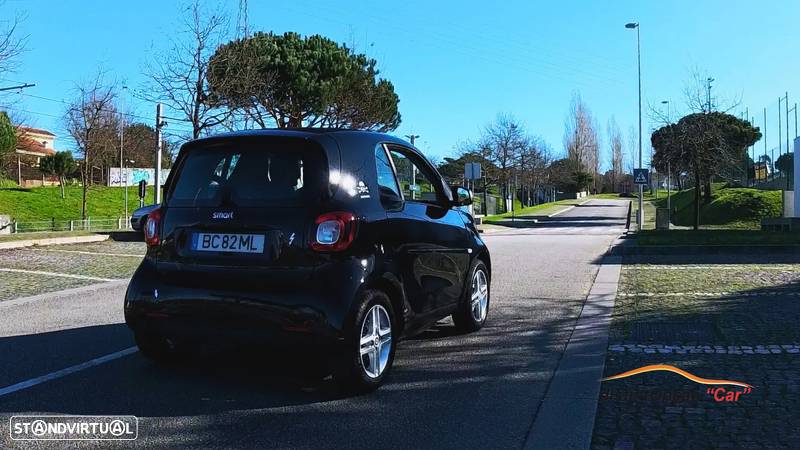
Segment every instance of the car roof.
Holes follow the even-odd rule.
[[[268,129],[246,130],[215,134],[207,137],[197,139],[188,143],[193,147],[196,144],[201,144],[207,141],[215,141],[226,138],[259,137],[287,137],[304,138],[318,141],[321,136],[327,136],[339,141],[348,141],[357,140],[364,144],[370,143],[375,144],[382,142],[389,142],[409,147],[414,147],[407,142],[394,136],[382,132],[348,129],[322,128],[296,128],[292,129]]]

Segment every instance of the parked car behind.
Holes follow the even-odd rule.
[[[137,209],[131,214],[130,221],[132,229],[136,231],[143,231],[143,227],[150,213],[155,210],[161,205],[158,204],[154,204],[152,205],[148,205]]]
[[[462,187],[448,187],[434,166],[416,149],[404,141],[381,133],[337,130],[264,130],[221,135],[189,142],[182,147],[167,184],[162,205],[149,213],[144,229],[148,252],[131,280],[125,298],[125,318],[143,355],[157,361],[171,361],[181,350],[205,342],[242,342],[293,348],[329,360],[333,375],[341,384],[357,391],[367,391],[381,386],[391,369],[398,340],[421,332],[449,314],[461,332],[477,331],[486,321],[490,297],[491,262],[489,252],[468,215],[459,208],[472,202],[471,193]]]

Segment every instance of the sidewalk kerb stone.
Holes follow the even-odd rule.
[[[605,361],[611,319],[621,267],[621,258],[616,256],[605,256],[571,336],[525,441],[524,449],[589,448],[591,442]]]

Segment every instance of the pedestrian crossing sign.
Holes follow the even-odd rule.
[[[634,183],[637,184],[645,185],[649,184],[649,173],[648,169],[634,169]]]

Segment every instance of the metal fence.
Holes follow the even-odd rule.
[[[10,227],[11,233],[43,232],[56,231],[100,231],[121,230],[130,229],[130,222],[129,217],[103,218],[89,218],[85,219],[65,220],[58,220],[54,218],[50,220],[38,221],[16,221],[12,222]]]

